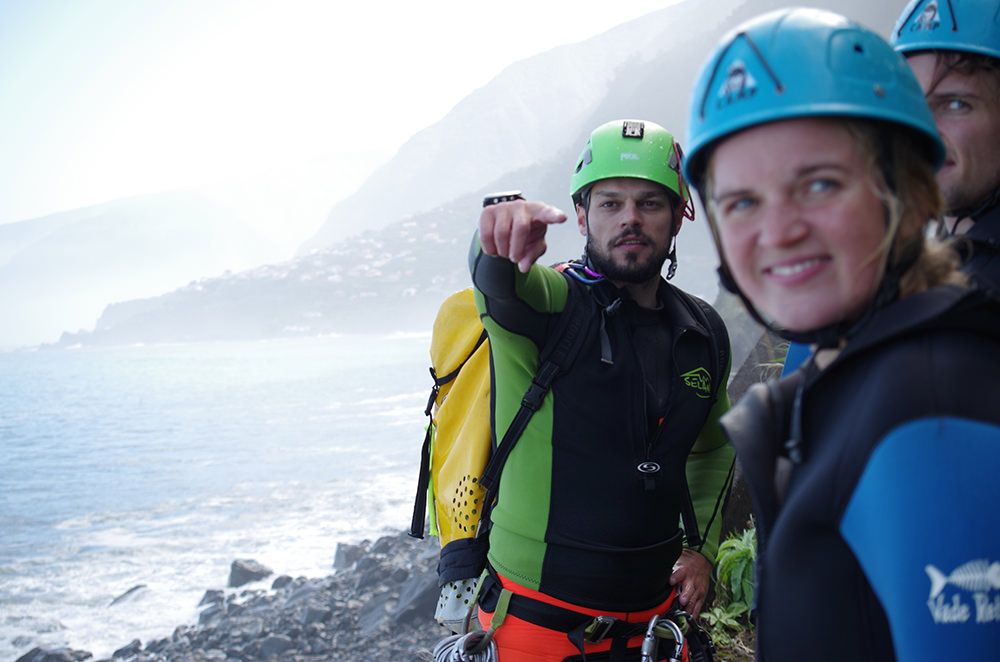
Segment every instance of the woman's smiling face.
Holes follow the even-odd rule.
[[[710,202],[726,264],[742,292],[762,314],[783,328],[803,332],[859,317],[874,297],[881,275],[883,244],[886,232],[885,211],[877,190],[872,167],[857,138],[838,120],[811,118],[780,121],[754,127],[728,137],[715,149],[709,164]]]

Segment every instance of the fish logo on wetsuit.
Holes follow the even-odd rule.
[[[935,623],[965,623],[974,617],[975,624],[1000,623],[1000,594],[995,593],[1000,587],[1000,562],[990,562],[985,559],[976,559],[963,564],[947,575],[932,564],[925,565],[925,571],[931,583],[930,593],[927,604]],[[973,601],[971,605],[963,600],[958,593],[951,595],[949,600],[942,594],[948,585],[956,587],[972,593]]]

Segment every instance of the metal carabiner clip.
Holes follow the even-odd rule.
[[[682,657],[684,638],[679,626],[671,619],[655,615],[650,619],[641,647],[641,662],[656,662],[658,645],[657,639],[659,635],[656,631],[658,627],[665,627],[673,634],[674,644],[674,650],[669,662],[680,662]]]
[[[641,647],[641,662],[656,662],[657,646],[656,636],[654,633],[654,629],[659,619],[659,615],[653,615],[649,622]]]

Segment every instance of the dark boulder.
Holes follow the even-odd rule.
[[[382,555],[386,555],[393,551],[393,550],[397,541],[397,536],[385,536],[378,539],[372,546],[370,552],[371,554]]]
[[[114,651],[113,658],[129,658],[134,657],[141,651],[142,647],[141,641],[138,639],[134,639],[128,644]]]
[[[295,644],[290,637],[282,635],[270,635],[262,640],[259,645],[259,654],[261,658],[267,658],[279,655],[296,647]]]
[[[399,622],[432,622],[439,593],[438,578],[436,570],[431,567],[422,572],[415,574],[403,583],[399,595],[395,617]]]
[[[265,578],[274,573],[271,569],[261,564],[254,560],[246,559],[237,559],[232,562],[231,567],[228,584],[231,587],[238,587],[253,581]]]
[[[288,575],[280,575],[273,581],[271,586],[272,590],[280,589],[292,583],[293,579]]]
[[[329,621],[332,616],[332,612],[329,608],[313,605],[308,605],[303,611],[300,618],[301,625],[307,625]]]
[[[362,608],[358,615],[359,630],[363,637],[368,638],[387,628],[391,618],[390,606],[392,605],[392,596],[386,593],[372,597]]]
[[[285,601],[283,606],[289,607],[306,602],[314,595],[316,594],[319,589],[316,585],[307,584],[294,590]]]
[[[201,600],[198,604],[199,607],[211,604],[218,604],[223,602],[225,598],[224,592],[220,590],[206,590]]]
[[[211,622],[221,616],[225,611],[223,605],[219,603],[210,605],[199,614],[199,624],[203,625]]]
[[[334,556],[333,568],[339,571],[349,569],[359,560],[365,555],[365,549],[362,545],[358,545],[346,543],[338,543]]]
[[[92,659],[92,654],[86,651],[75,650],[67,647],[47,649],[37,647],[17,659],[16,662],[76,662],[89,659]]]

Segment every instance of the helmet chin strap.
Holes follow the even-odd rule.
[[[665,279],[670,280],[675,276],[678,265],[677,255],[676,251],[677,241],[677,232],[672,232],[670,248],[667,258],[670,262]],[[681,223],[683,220],[678,220],[674,223]]]
[[[670,263],[665,278],[667,280],[671,280],[674,276],[678,267],[676,252],[676,240],[674,240],[671,245],[671,249],[667,257]]]

